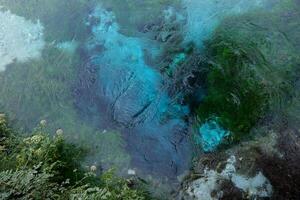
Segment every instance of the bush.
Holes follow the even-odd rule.
[[[127,180],[120,178],[114,176],[113,170],[110,170],[102,175],[101,178],[101,184],[97,186],[93,186],[89,184],[87,184],[77,187],[70,191],[70,195],[71,199],[81,199],[85,200],[94,199],[99,199],[120,200],[118,199],[127,200],[141,200],[150,199],[150,197],[146,196],[146,194],[140,190],[134,189],[132,189],[132,182],[129,180]]]
[[[93,166],[89,172],[84,171],[81,167],[80,162],[85,154],[84,150],[73,145],[65,142],[62,133],[59,133],[53,138],[46,134],[43,125],[35,129],[30,137],[23,137],[15,134],[12,130],[8,128],[5,118],[0,118],[0,156],[1,160],[0,169],[0,198],[3,199],[80,199],[108,199],[117,200],[122,199],[126,200],[137,199],[139,200],[148,199],[146,193],[132,180],[115,177],[112,171],[105,172],[100,176],[96,175],[96,166]]]
[[[59,185],[50,181],[53,175],[44,172],[40,173],[38,171],[31,169],[33,170],[4,171],[0,172],[0,199],[21,199],[25,200],[32,199],[59,199]]]
[[[17,147],[19,150],[16,154],[17,169],[30,169],[38,166],[41,171],[54,174],[54,181],[60,183],[67,179],[74,183],[79,179],[83,177],[83,172],[81,171],[80,162],[83,158],[84,152],[83,150],[71,144],[65,143],[63,136],[58,135],[51,139],[48,135],[44,133],[42,128],[40,126],[34,133],[31,137],[24,138]]]

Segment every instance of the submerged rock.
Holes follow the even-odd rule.
[[[228,189],[224,187],[224,183],[230,181],[236,189],[237,188],[241,193],[245,193],[243,198],[250,198],[248,199],[257,198],[264,198],[272,196],[272,187],[270,183],[266,177],[259,171],[254,177],[249,177],[239,174],[236,170],[235,164],[236,160],[235,156],[231,156],[227,161],[224,169],[220,172],[210,169],[206,168],[200,178],[197,179],[189,183],[186,187],[182,195],[183,199],[208,200],[218,199],[222,199],[224,194],[223,190]]]
[[[278,143],[276,146],[281,155],[275,153],[267,154],[263,152],[258,160],[258,165],[266,176],[271,182],[274,188],[274,192],[273,199],[298,199],[300,195],[300,165],[299,167],[300,159],[300,131],[286,127],[285,130],[279,133]],[[299,128],[299,123],[297,125]]]
[[[145,54],[153,56],[159,54],[159,47],[151,41],[144,38],[130,37],[124,35],[120,33],[120,29],[113,12],[97,7],[90,15],[87,24],[91,29],[91,38],[87,41],[86,46],[87,64],[84,66],[82,76],[76,92],[77,105],[81,110],[82,115],[94,116],[88,120],[94,120],[94,123],[101,128],[116,128],[120,130],[127,144],[126,148],[131,155],[133,167],[142,169],[143,173],[158,174],[176,179],[179,174],[186,170],[189,165],[191,154],[191,147],[186,132],[187,126],[181,118],[188,113],[188,108],[178,104],[171,99],[163,85],[163,80],[160,72],[147,64],[144,60]]]

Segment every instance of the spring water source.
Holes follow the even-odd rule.
[[[112,128],[117,125],[121,130],[127,142],[127,149],[130,153],[133,165],[138,168],[152,174],[176,177],[188,169],[193,154],[188,124],[182,118],[190,113],[188,107],[174,102],[169,96],[163,84],[163,77],[155,67],[147,65],[145,61],[145,55],[155,57],[159,52],[160,46],[147,38],[131,37],[122,34],[113,12],[97,7],[90,15],[87,24],[91,29],[92,36],[88,41],[86,46],[89,62],[86,67],[95,70],[97,74],[96,81],[88,95],[88,99],[97,99],[90,103],[90,113],[102,113],[97,120],[103,127]],[[222,18],[228,15],[246,11],[255,8],[264,6],[263,1],[237,1],[233,2],[188,0],[183,2],[186,6],[187,22],[185,29],[185,41],[193,41],[201,47],[201,42],[207,39]],[[199,128],[204,151],[212,151],[228,133],[212,121],[217,128],[211,128],[207,123]],[[80,107],[86,109],[86,97],[82,96],[79,100]],[[171,118],[166,117],[171,114]]]
[[[157,54],[159,49],[149,41],[139,38],[129,37],[119,33],[119,25],[116,23],[114,14],[99,7],[97,7],[91,14],[88,24],[92,30],[92,34],[87,43],[86,49],[89,56],[89,61],[86,67],[95,70],[97,78],[93,88],[90,92],[88,99],[98,99],[91,103],[96,113],[101,113],[98,120],[99,126],[111,128],[114,126],[120,127],[128,144],[127,148],[132,158],[137,167],[145,168],[151,172],[169,175],[175,174],[186,168],[190,157],[190,145],[186,136],[185,130],[187,127],[180,117],[188,113],[187,108],[174,104],[163,89],[162,84],[162,78],[159,72],[144,62],[144,50],[153,55]],[[169,112],[175,112],[178,117],[162,123],[164,116]],[[86,107],[86,97],[79,96],[79,103],[82,107]],[[95,24],[91,24],[93,20],[98,22]],[[87,91],[84,85],[82,90]],[[186,162],[181,162],[181,160],[186,160]]]
[[[158,178],[165,177],[174,180],[190,168],[194,145],[191,135],[193,129],[186,119],[190,112],[188,106],[180,104],[169,95],[164,83],[164,77],[156,66],[147,61],[146,57],[154,60],[158,57],[162,49],[162,44],[149,38],[142,34],[127,34],[123,31],[126,24],[120,24],[120,17],[108,6],[104,6],[101,0],[92,6],[89,6],[82,22],[87,30],[87,36],[79,42],[75,39],[63,41],[57,45],[58,49],[64,49],[70,54],[79,50],[82,62],[76,75],[77,79],[72,87],[71,109],[76,113],[77,123],[72,126],[77,127],[86,122],[99,132],[94,134],[107,135],[115,131],[119,133],[123,142],[122,149],[129,155],[130,163],[127,167],[135,170],[144,175],[151,175]],[[256,9],[270,7],[269,0],[181,0],[179,8],[173,10],[185,18],[182,31],[185,43],[194,42],[200,50],[203,46],[203,42],[208,39],[222,19],[228,16],[247,12]],[[213,121],[214,128],[206,124],[198,129],[204,144],[204,150],[213,150],[227,133]],[[8,18],[18,20],[18,13],[5,13],[8,11],[0,11],[0,56],[13,54],[6,40],[8,32],[4,28],[10,25],[2,26],[1,24],[6,22]],[[11,64],[4,67],[0,64],[0,69],[5,79],[6,74],[16,69],[13,65],[18,61],[18,55],[12,56],[10,61],[4,61]],[[22,58],[21,62],[31,62],[31,59],[36,59],[37,52],[34,56],[26,55],[26,59]],[[47,30],[47,21],[40,20],[35,26],[44,25],[44,35]],[[163,12],[171,7],[172,3],[156,8]],[[23,26],[31,26],[35,29],[34,20],[28,20]],[[59,42],[52,41],[38,42],[46,45],[52,45]],[[143,11],[151,8],[140,8],[137,0],[135,9]],[[102,158],[96,156],[89,159],[98,163]],[[5,100],[1,100],[1,109],[7,109]],[[82,132],[80,137],[88,140],[89,134]],[[10,9],[7,3],[0,1],[0,6]],[[101,143],[92,137],[89,142],[95,144]],[[21,13],[22,20],[19,24],[26,20],[26,14]],[[15,121],[27,121],[16,116]],[[102,145],[113,145],[103,141]],[[46,113],[42,113],[44,117],[51,116]],[[55,117],[63,119],[64,114]],[[127,0],[123,2],[119,4],[128,4]],[[131,18],[140,18],[140,16],[131,16]],[[35,122],[43,118],[34,118]],[[64,128],[63,122],[58,128]],[[114,7],[114,0],[109,3]],[[52,20],[59,20],[54,15]],[[75,132],[80,129],[73,128]],[[29,105],[33,108],[37,105]],[[12,112],[12,116],[18,115]],[[34,18],[39,19],[40,15]]]

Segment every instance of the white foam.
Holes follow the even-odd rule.
[[[11,13],[10,11],[0,11],[0,72],[4,71],[7,65],[12,63],[15,60],[22,62],[27,61],[28,59],[40,57],[41,51],[44,47],[45,43],[43,39],[43,31],[44,29],[40,22],[33,23],[30,21],[24,18]]]

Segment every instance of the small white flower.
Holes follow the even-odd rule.
[[[35,144],[37,144],[41,142],[44,138],[42,135],[35,135],[31,137],[31,142]]]
[[[95,165],[92,165],[90,168],[91,171],[94,172],[98,169],[97,168]]]
[[[40,123],[41,126],[46,126],[47,122],[46,120],[41,120]]]
[[[63,134],[63,130],[62,129],[58,129],[56,132],[57,137],[58,136],[62,136]]]

